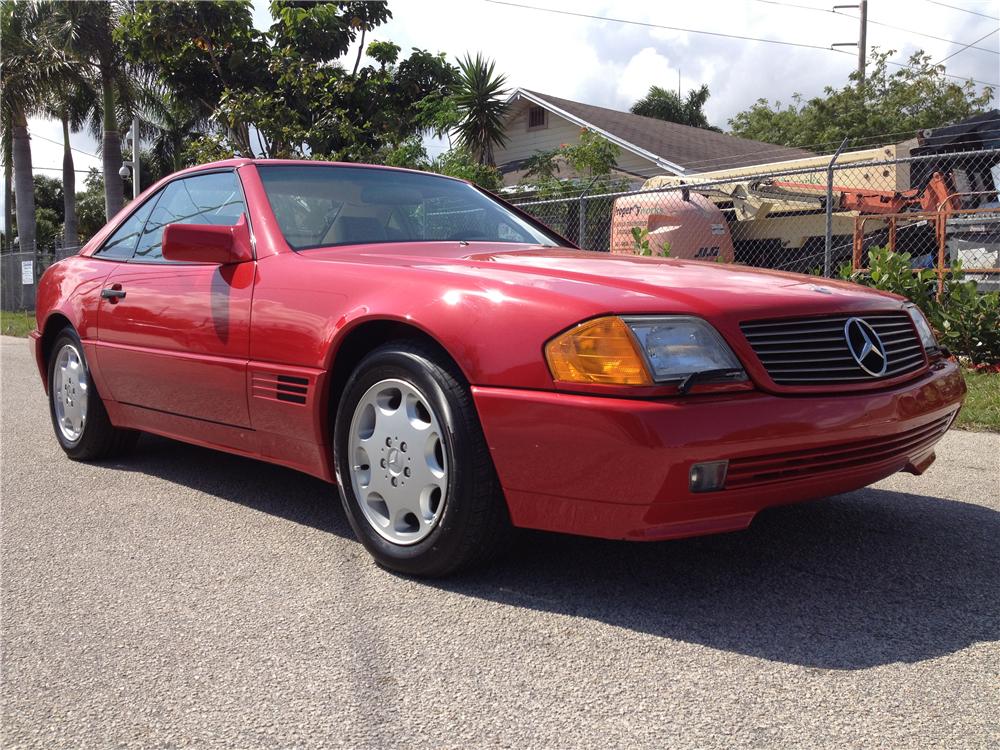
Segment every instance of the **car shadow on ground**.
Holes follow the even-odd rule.
[[[524,531],[511,554],[490,568],[424,585],[437,589],[508,605],[597,620],[617,627],[790,664],[827,669],[858,669],[896,662],[911,663],[952,653],[976,643],[1000,640],[1000,513],[978,505],[877,489],[867,489],[830,499],[764,511],[745,532],[669,542],[635,544]],[[353,536],[332,486],[297,472],[145,435],[135,455],[114,467],[153,475],[274,515],[346,537]]]

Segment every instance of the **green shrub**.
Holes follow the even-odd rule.
[[[979,294],[974,281],[965,280],[960,263],[955,261],[946,273],[941,298],[937,296],[937,273],[932,269],[912,269],[910,253],[893,253],[884,248],[874,248],[869,253],[869,266],[867,271],[853,272],[847,264],[839,270],[841,277],[869,286],[901,295],[912,301],[923,311],[934,328],[940,342],[954,353],[971,361],[973,365],[994,365],[1000,362],[1000,293]]]
[[[660,252],[656,254],[650,245],[648,229],[643,227],[633,227],[631,230],[634,246],[634,250],[637,255],[644,256],[651,256],[655,255],[666,258],[670,256],[670,250],[671,244],[668,242],[664,242]]]

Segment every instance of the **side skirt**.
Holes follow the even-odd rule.
[[[113,424],[162,436],[183,442],[289,467],[331,483],[335,482],[328,459],[330,447],[277,434],[212,422],[109,400],[104,400]]]

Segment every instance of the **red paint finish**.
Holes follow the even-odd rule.
[[[690,493],[687,479],[692,464],[705,461],[768,458],[791,451],[832,455],[864,440],[891,447],[898,435],[941,421],[948,426],[966,389],[955,363],[945,362],[904,388],[848,396],[788,398],[760,392],[649,401],[640,401],[496,388],[474,388],[474,396],[515,525],[601,537],[646,539],[685,536],[704,528],[732,530],[745,527],[756,513],[767,506],[818,498],[861,487],[923,461],[944,429],[934,433],[932,440],[900,445],[900,450],[880,453],[868,446],[869,456],[817,467],[807,475],[776,479],[710,493]],[[785,467],[797,467],[806,462],[800,455],[785,459]]]
[[[177,265],[165,263],[121,263],[106,279],[105,286],[118,287],[127,294],[126,298],[100,300],[97,358],[110,398],[128,404],[240,427],[250,427],[246,393],[246,378],[250,333],[250,316],[254,268],[253,262],[230,265]]]
[[[200,263],[231,264],[254,260],[248,224],[244,214],[235,226],[229,226],[169,224],[164,228],[163,239],[163,257],[170,261]]]
[[[507,243],[406,242],[330,247],[293,252],[282,237],[253,160],[234,160],[179,173],[186,177],[203,169],[236,168],[247,205],[246,222],[232,232],[238,251],[227,264],[118,262],[91,257],[133,209],[121,213],[77,256],[51,266],[39,284],[39,331],[61,316],[79,331],[100,393],[114,423],[285,465],[333,481],[329,426],[340,393],[330,392],[344,341],[376,347],[375,326],[388,322],[437,341],[468,379],[515,524],[612,538],[653,539],[743,528],[762,507],[853,490],[900,470],[923,471],[932,459],[933,445],[961,405],[965,387],[955,364],[938,359],[901,378],[846,386],[781,387],[770,380],[738,327],[741,322],[771,318],[899,311],[903,300],[848,283],[718,264],[621,256]],[[553,382],[543,356],[545,341],[583,320],[606,314],[679,314],[703,317],[716,328],[742,362],[750,381],[730,386],[697,384],[683,397],[670,384],[648,387],[576,386]],[[734,487],[713,493],[690,494],[687,479],[692,462],[733,460]],[[179,230],[185,260],[198,259],[197,231]],[[147,190],[136,205],[155,195],[172,177]],[[34,343],[44,380],[42,337]],[[102,289],[126,293],[101,299]]]

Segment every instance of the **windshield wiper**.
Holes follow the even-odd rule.
[[[735,378],[744,375],[744,371],[740,368],[719,368],[692,372],[684,377],[677,386],[678,393],[682,395],[686,394],[694,384],[699,381]]]

